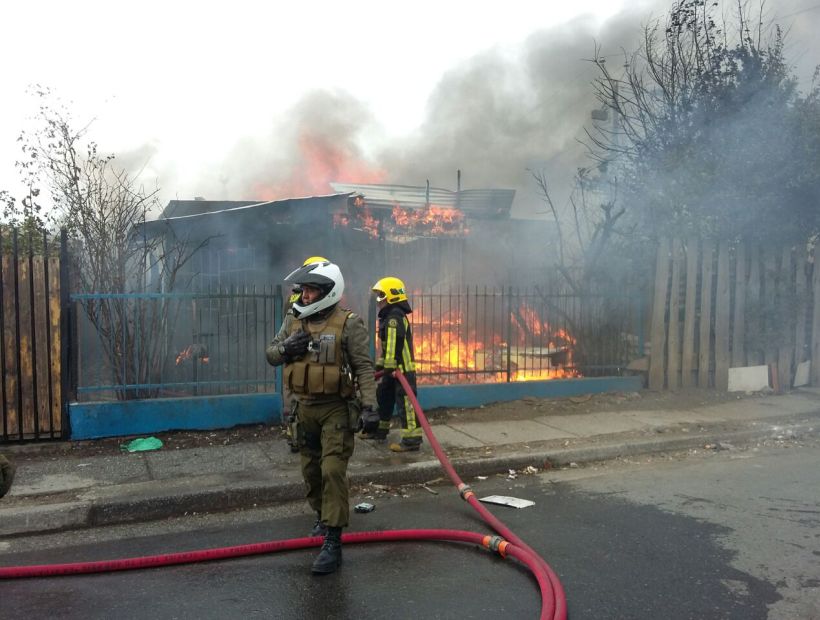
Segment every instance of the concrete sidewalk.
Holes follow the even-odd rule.
[[[55,456],[51,451],[32,452],[30,447],[3,448],[12,455],[25,451],[25,458],[18,459],[18,473],[10,494],[0,501],[0,537],[30,534],[167,518],[194,512],[213,512],[299,500],[304,494],[297,454],[292,454],[282,439],[204,447],[96,456]],[[434,423],[433,430],[462,478],[468,482],[472,477],[532,466],[539,469],[645,454],[750,442],[770,438],[792,438],[820,434],[820,389],[807,388],[784,395],[771,395],[682,410],[642,410],[544,415],[522,400],[519,407],[532,409],[530,418],[513,421],[470,422],[469,415],[443,423]],[[349,471],[352,486],[361,488],[371,483],[394,486],[427,482],[445,476],[427,441],[419,453],[398,454],[358,438]]]

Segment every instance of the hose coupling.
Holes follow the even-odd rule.
[[[496,535],[488,535],[483,538],[482,542],[484,547],[491,551],[498,553],[502,558],[506,558],[506,550],[509,543],[501,537]]]
[[[470,486],[462,482],[458,487],[459,494],[464,501],[467,501],[470,497],[475,495]]]

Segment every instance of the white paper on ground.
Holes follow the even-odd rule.
[[[482,498],[479,498],[479,501],[492,504],[503,505],[519,508],[529,507],[535,504],[535,502],[528,500],[506,496],[493,495]]]

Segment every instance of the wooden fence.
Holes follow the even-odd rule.
[[[3,257],[0,272],[0,290],[3,294],[0,309],[0,399],[2,403],[2,423],[0,441],[18,441],[62,438],[64,429],[63,406],[65,353],[61,325],[63,319],[61,293],[65,287],[61,282],[61,257],[49,254],[49,243],[47,237],[27,238],[22,248],[17,231],[0,231],[0,253]],[[66,244],[63,239],[61,256]]]
[[[728,389],[730,368],[765,364],[770,367],[773,388],[791,388],[798,364],[820,356],[820,269],[813,269],[813,250],[807,246],[778,248],[750,246],[723,241],[663,239],[658,247],[650,339],[649,389],[659,389],[695,386]],[[816,364],[809,375],[812,385],[820,385],[820,364]]]

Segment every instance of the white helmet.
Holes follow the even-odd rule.
[[[292,272],[285,278],[285,282],[294,285],[308,285],[320,289],[323,293],[322,297],[309,305],[303,305],[300,299],[291,306],[295,317],[301,319],[307,318],[330,308],[339,303],[344,292],[344,279],[338,266],[328,261],[311,263],[298,268]]]

